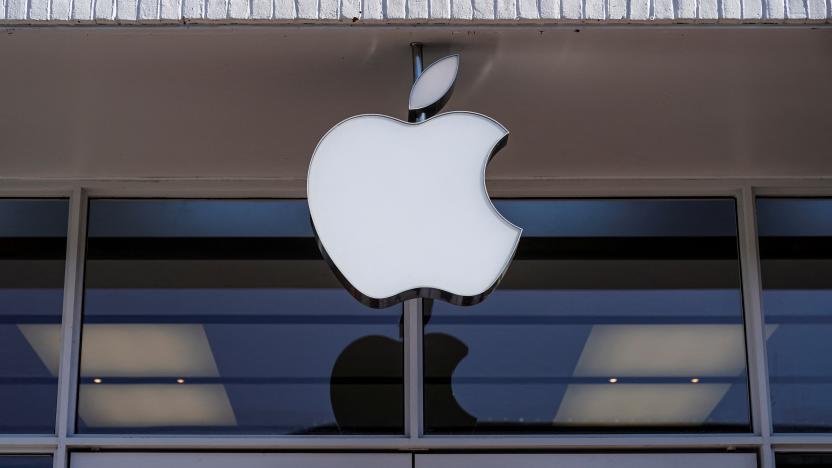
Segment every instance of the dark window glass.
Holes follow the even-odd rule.
[[[826,453],[810,454],[788,453],[780,453],[776,455],[776,468],[825,468],[832,467],[832,454]]]
[[[29,199],[1,199],[0,204],[0,433],[54,433],[56,411],[61,319],[65,263],[68,204],[67,200]]]
[[[349,296],[322,259],[312,235],[306,201],[230,200],[95,200],[90,203],[77,427],[80,432],[149,433],[268,433],[272,434],[403,433],[403,348],[400,335],[401,307],[373,311]]]
[[[618,199],[614,200],[517,200],[496,202],[499,211],[524,230],[517,254],[500,286],[486,301],[474,307],[458,307],[435,301],[425,317],[425,425],[428,433],[567,432],[750,431],[750,425],[735,209],[733,199]]]
[[[52,457],[44,455],[32,456],[6,455],[0,455],[0,468],[52,468]]]
[[[763,310],[766,322],[767,347],[773,419],[775,431],[811,432],[832,430],[832,317],[832,199],[785,199],[763,198],[757,200],[757,210],[763,293]]]

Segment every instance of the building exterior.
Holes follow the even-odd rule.
[[[832,3],[824,0],[6,0],[0,6],[0,376],[0,468],[333,467],[811,467],[832,466],[832,117]],[[511,136],[484,173],[488,194],[501,215],[524,230],[511,264],[495,291],[475,306],[422,298],[373,309],[352,298],[319,250],[307,203],[307,172],[316,143],[335,124],[355,114],[382,114],[405,120],[414,70],[411,43],[422,43],[425,64],[459,52],[459,74],[446,110],[486,114],[507,128]],[[388,212],[349,209],[355,223],[409,233],[455,228],[437,222],[433,208],[397,210],[392,196]],[[407,168],[396,166],[389,179],[405,184]],[[436,188],[427,180],[408,187],[426,193]]]

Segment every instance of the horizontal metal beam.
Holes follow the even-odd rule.
[[[437,450],[517,450],[608,449],[660,449],[664,448],[717,449],[756,448],[764,442],[760,436],[742,435],[639,435],[618,436],[531,436],[480,436],[476,437],[426,436],[419,439],[404,437],[323,437],[289,436],[263,437],[259,436],[199,437],[164,436],[73,436],[66,439],[66,446],[71,449],[131,449],[144,450],[149,449],[206,450],[242,449],[255,450],[391,450],[414,451]]]
[[[35,454],[48,453],[52,453],[58,446],[58,439],[55,435],[39,436],[16,436],[2,435],[0,438],[0,453],[4,454],[21,453],[31,453]]]
[[[751,187],[756,195],[787,196],[832,196],[832,177],[800,178],[604,178],[548,178],[489,178],[486,183],[490,195],[496,197],[550,197],[583,196],[591,197],[642,196],[734,196],[744,188]],[[68,197],[77,189],[82,189],[90,197],[184,197],[233,198],[262,197],[267,198],[306,198],[306,179],[284,178],[254,178],[178,179],[174,178],[140,179],[7,179],[0,177],[0,197]]]

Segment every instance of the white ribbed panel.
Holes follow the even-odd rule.
[[[208,21],[222,23],[243,21],[284,23],[294,21],[301,23],[320,22],[359,23],[363,22],[422,23],[467,22],[485,23],[492,21],[526,23],[550,22],[569,23],[615,23],[642,22],[675,23],[679,22],[714,23],[759,22],[830,23],[832,19],[830,0],[0,0],[0,24],[37,23],[43,21],[80,23],[92,21],[110,21],[151,23],[155,21]]]
[[[537,4],[538,6],[537,0],[518,0],[518,14],[520,19],[537,19],[540,17]]]
[[[318,19],[318,0],[298,0],[296,4],[297,10],[297,17],[301,19]],[[287,5],[280,7],[281,3],[287,4],[293,0],[275,0],[277,5],[275,16],[279,18],[285,18],[281,15],[277,15],[278,11],[283,11],[288,10]]]
[[[230,18],[247,19],[250,17],[250,8],[251,8],[249,0],[229,0],[228,5],[228,14]]]
[[[629,18],[633,20],[648,20],[650,17],[650,0],[630,0],[630,11]],[[717,0],[713,0],[714,2]]]
[[[339,15],[339,0],[319,0],[319,19],[328,20],[333,20],[338,19]]]
[[[451,0],[432,0],[429,2],[430,8],[430,18],[437,19],[449,19],[451,16]]]
[[[452,18],[457,19],[469,19],[469,20],[473,18],[473,9],[472,0],[451,0],[452,10]]]
[[[699,6],[699,12],[698,17],[702,19],[710,20],[714,20],[719,18],[719,7],[718,0],[698,0]]]
[[[94,2],[93,0],[76,0],[72,2],[72,8],[71,17],[80,19],[91,20],[93,17],[93,13],[92,9]],[[64,3],[60,0],[53,0],[53,12],[58,3]]]
[[[406,19],[406,7],[407,3],[406,0],[383,0],[386,4],[386,19]]]
[[[561,18],[560,9],[560,0],[539,0],[540,10],[540,17],[543,19],[557,19]]]
[[[138,18],[142,20],[152,20],[160,18],[160,10],[159,0],[138,0]]]
[[[273,17],[279,20],[288,20],[295,19],[300,17],[300,11],[294,0],[273,0],[273,9],[274,7]],[[314,12],[309,14],[315,14]]]
[[[429,9],[428,0],[408,0],[406,6],[407,18],[411,19],[422,20],[429,18]]]
[[[673,0],[653,0],[653,19],[662,19],[666,20],[675,18],[674,8],[674,4]]]
[[[50,5],[48,0],[29,0],[29,18],[36,20],[44,20],[48,19],[50,15],[49,10]]]
[[[29,17],[28,6],[28,2],[25,0],[6,0],[6,9],[7,19],[13,20],[14,19],[25,19]]]
[[[383,4],[384,0],[363,0],[363,18],[370,20],[382,20],[384,17]]]
[[[133,21],[137,20],[138,8],[138,0],[116,0],[116,19],[120,20]]]
[[[763,17],[763,4],[762,0],[743,0],[743,14],[744,18],[751,19],[759,19]]]

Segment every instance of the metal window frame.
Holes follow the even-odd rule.
[[[774,468],[774,451],[832,452],[832,433],[773,434],[770,409],[755,211],[755,199],[759,196],[832,196],[832,178],[707,178],[506,179],[488,180],[491,196],[510,198],[535,197],[543,198],[662,197],[724,196],[736,199],[752,422],[752,432],[747,434],[643,434],[444,436],[423,434],[421,301],[416,300],[405,302],[405,434],[401,436],[201,436],[85,435],[74,432],[88,200],[97,197],[196,198],[304,198],[305,188],[303,179],[106,179],[86,180],[0,179],[0,197],[62,197],[70,200],[61,331],[62,339],[57,398],[56,433],[49,435],[0,435],[0,454],[52,454],[54,468],[68,468],[71,450],[257,450],[312,451],[367,450],[380,451],[479,450],[532,451],[599,450],[728,450],[743,449],[757,451],[761,468]]]

